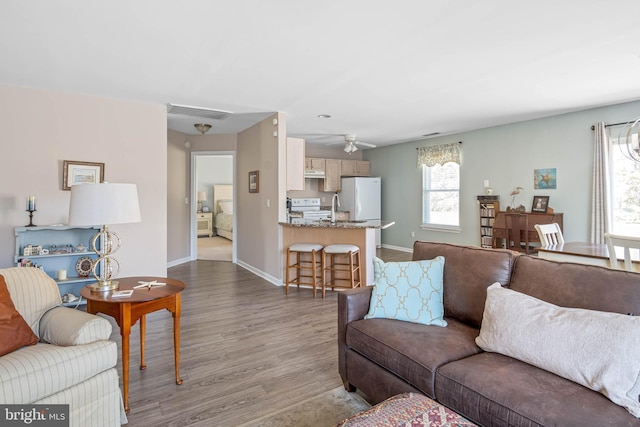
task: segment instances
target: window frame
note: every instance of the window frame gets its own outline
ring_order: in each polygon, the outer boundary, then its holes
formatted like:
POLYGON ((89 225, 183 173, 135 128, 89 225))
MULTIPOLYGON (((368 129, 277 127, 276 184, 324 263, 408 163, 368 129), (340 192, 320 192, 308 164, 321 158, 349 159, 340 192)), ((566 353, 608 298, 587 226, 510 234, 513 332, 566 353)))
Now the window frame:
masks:
POLYGON ((461 187, 460 183, 461 179, 460 172, 461 165, 456 162, 447 162, 443 165, 437 165, 438 166, 443 167, 448 163, 452 163, 457 166, 457 187, 454 189, 431 189, 431 168, 436 166, 428 166, 422 163, 421 180, 421 190, 422 194, 421 201, 421 222, 420 229, 425 230, 455 233, 459 233, 462 231, 461 222, 460 195, 461 191, 461 187), (430 195, 435 192, 456 192, 458 195, 457 218, 457 225, 436 223, 434 222, 425 222, 426 213, 425 208, 428 204, 430 195), (429 181, 428 187, 426 186, 429 181))
MULTIPOLYGON (((621 169, 633 168, 638 169, 638 165, 634 165, 634 161, 630 159, 622 153, 623 149, 619 141, 621 137, 609 138, 609 181, 610 201, 611 205, 610 210, 610 232, 617 234, 630 235, 640 235, 640 222, 634 222, 629 224, 622 221, 616 221, 617 203, 617 199, 624 198, 621 190, 617 184, 616 179, 618 175, 623 175, 621 169), (626 164, 620 167, 620 163, 626 164)), ((630 171, 631 175, 634 176, 634 171, 630 171)), ((627 187, 625 184, 625 191, 629 191, 627 187)), ((622 182, 627 182, 623 178, 622 182)))

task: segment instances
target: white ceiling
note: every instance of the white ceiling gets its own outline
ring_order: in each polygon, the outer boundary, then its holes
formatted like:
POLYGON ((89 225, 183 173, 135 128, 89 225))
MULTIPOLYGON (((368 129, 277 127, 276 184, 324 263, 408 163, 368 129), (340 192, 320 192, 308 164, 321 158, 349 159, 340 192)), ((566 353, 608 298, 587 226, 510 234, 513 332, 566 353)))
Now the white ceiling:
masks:
MULTIPOLYGON (((206 120, 215 127, 209 133, 235 133, 278 110, 287 114, 288 134, 319 143, 343 140, 321 136, 355 133, 361 141, 383 145, 418 139, 424 134, 456 132, 640 99, 640 0, 545 0, 526 2, 507 0, 402 0, 393 2, 374 0, 327 0, 316 2, 293 0, 200 0, 178 1, 156 0, 3 0, 0 4, 0 83, 164 104, 171 103, 233 111, 237 113, 224 120, 206 120), (331 114, 331 119, 319 119, 318 114, 331 114)), ((203 120, 169 115, 169 127, 186 133, 196 133, 193 124, 203 120)))

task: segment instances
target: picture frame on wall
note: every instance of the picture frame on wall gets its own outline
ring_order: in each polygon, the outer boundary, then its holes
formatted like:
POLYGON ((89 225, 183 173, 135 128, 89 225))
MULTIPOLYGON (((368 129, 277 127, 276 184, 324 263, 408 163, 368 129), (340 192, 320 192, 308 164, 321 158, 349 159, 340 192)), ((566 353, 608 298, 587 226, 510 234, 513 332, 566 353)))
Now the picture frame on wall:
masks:
POLYGON ((259 171, 255 170, 257 171, 250 171, 249 174, 249 193, 258 193, 259 191, 259 171))
POLYGON ((90 183, 92 184, 104 182, 104 171, 105 163, 74 161, 63 160, 63 190, 70 191, 73 185, 90 183))
POLYGON ((536 213, 546 213, 548 208, 549 196, 533 196, 533 201, 532 205, 531 212, 536 213))

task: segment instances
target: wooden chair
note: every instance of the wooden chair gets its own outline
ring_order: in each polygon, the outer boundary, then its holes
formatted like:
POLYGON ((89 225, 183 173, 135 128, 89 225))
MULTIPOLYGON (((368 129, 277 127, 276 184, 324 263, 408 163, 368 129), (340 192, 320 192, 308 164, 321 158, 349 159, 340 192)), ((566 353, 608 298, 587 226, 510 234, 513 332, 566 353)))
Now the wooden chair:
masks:
POLYGON ((624 236, 605 233, 605 237, 608 249, 610 260, 610 267, 614 269, 618 269, 630 271, 635 271, 632 265, 630 250, 631 248, 640 250, 640 238, 636 237, 624 236), (624 268, 620 268, 619 262, 616 254, 615 247, 624 247, 624 268))
POLYGON ((535 224, 534 226, 538 234, 542 247, 555 246, 564 244, 564 239, 559 224, 555 223, 548 224, 535 224))
POLYGON ((530 246, 529 237, 529 228, 528 215, 521 213, 505 213, 506 226, 508 231, 507 245, 507 249, 522 252, 526 254, 532 253, 534 249, 530 246))
POLYGON ((508 230, 506 224, 506 218, 504 212, 496 212, 492 233, 493 235, 493 248, 505 248, 509 246, 506 242, 509 236, 508 230))

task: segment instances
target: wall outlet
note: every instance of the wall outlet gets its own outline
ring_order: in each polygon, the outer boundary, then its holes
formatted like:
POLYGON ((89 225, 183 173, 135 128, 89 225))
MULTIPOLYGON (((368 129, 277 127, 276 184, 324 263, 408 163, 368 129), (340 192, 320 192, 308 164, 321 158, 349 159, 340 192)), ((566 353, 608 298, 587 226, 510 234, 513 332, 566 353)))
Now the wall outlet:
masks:
POLYGON ((416 232, 412 231, 411 230, 410 235, 413 239, 415 237, 415 233, 416 232))
POLYGON ((188 205, 189 203, 189 198, 187 197, 185 197, 185 204, 188 205))
POLYGON ((270 206, 270 199, 267 199, 266 202, 267 208, 271 207, 270 206))
POLYGON ((321 201, 322 203, 326 202, 326 197, 321 197, 321 201))

